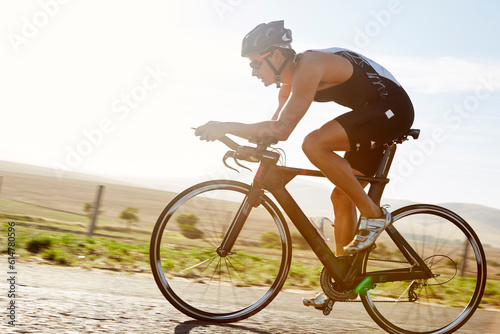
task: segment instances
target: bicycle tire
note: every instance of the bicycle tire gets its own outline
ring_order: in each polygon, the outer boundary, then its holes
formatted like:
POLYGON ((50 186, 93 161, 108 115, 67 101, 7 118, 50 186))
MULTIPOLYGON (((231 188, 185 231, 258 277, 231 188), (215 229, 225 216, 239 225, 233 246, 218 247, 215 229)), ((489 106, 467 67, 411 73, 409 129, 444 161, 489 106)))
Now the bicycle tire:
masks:
MULTIPOLYGON (((382 328, 390 333, 452 333, 465 324, 473 314, 480 303, 485 287, 487 274, 485 254, 479 239, 468 223, 452 211, 435 205, 417 204, 398 209, 393 214, 394 226, 427 264, 433 273, 439 275, 427 280, 417 280, 410 282, 396 282, 378 283, 374 289, 360 295, 363 304, 372 319, 382 328)), ((365 256, 362 273, 384 269, 401 268, 407 260, 398 251, 395 245, 384 233, 377 241, 377 247, 365 256)))
POLYGON ((165 208, 158 219, 152 234, 150 248, 150 263, 155 281, 163 295, 176 309, 189 316, 199 320, 224 323, 242 320, 255 314, 267 306, 276 296, 282 287, 287 277, 291 261, 291 243, 290 234, 284 218, 277 206, 263 192, 259 199, 258 206, 250 211, 247 221, 238 237, 230 255, 222 257, 215 253, 224 233, 232 220, 233 215, 249 191, 250 186, 240 182, 225 180, 215 180, 198 184, 186 190, 173 199, 165 208), (203 237, 198 239, 187 239, 175 221, 181 213, 196 213, 199 217, 199 223, 194 227, 203 233, 203 237), (254 230, 256 225, 266 229, 274 244, 270 246, 263 245, 261 231, 254 230), (181 265, 183 270, 176 269, 181 265))

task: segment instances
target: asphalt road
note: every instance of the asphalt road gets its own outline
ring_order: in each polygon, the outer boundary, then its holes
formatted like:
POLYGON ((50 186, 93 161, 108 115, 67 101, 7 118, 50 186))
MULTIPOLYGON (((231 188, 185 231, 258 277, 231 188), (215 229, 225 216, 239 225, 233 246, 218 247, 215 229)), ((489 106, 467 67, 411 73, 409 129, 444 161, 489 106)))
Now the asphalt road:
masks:
MULTIPOLYGON (((7 308, 11 299, 7 297, 9 288, 7 269, 7 264, 0 285, 0 308, 2 312, 0 327, 1 333, 188 333, 192 334, 205 333, 251 333, 264 334, 287 333, 385 333, 370 318, 360 303, 337 303, 330 316, 326 317, 316 310, 302 306, 301 298, 312 294, 295 291, 283 291, 265 310, 250 318, 237 323, 221 325, 193 320, 174 309, 163 297, 156 286, 152 277, 148 275, 128 274, 103 271, 60 267, 30 263, 18 263, 16 278, 16 327, 7 326, 7 308)), ((500 333, 500 311, 479 310, 469 322, 458 333, 500 333)), ((0 257, 2 263, 7 263, 7 257, 0 257)))

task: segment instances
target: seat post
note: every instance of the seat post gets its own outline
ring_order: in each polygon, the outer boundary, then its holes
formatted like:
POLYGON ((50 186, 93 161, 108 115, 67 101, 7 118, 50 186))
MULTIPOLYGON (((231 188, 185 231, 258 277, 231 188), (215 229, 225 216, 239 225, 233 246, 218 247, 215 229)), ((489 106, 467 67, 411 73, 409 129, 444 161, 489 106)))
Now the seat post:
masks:
MULTIPOLYGON (((398 144, 394 143, 386 150, 383 157, 375 176, 377 178, 387 178, 396 150, 397 145, 398 144)), ((373 200, 376 205, 380 206, 380 201, 384 190, 387 183, 379 182, 372 182, 369 189, 368 196, 373 200)))

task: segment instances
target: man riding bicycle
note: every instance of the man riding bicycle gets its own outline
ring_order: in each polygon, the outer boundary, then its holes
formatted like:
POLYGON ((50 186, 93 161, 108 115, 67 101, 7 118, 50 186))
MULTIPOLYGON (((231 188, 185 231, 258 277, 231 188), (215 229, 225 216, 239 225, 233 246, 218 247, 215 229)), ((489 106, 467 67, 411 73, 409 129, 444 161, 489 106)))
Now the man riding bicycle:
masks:
POLYGON ((279 89, 279 106, 271 120, 250 124, 230 122, 210 122, 197 128, 195 134, 203 140, 212 141, 229 134, 248 139, 262 135, 273 136, 282 141, 286 140, 308 110, 312 102, 334 102, 352 109, 307 135, 303 142, 302 149, 310 161, 336 186, 330 196, 334 207, 336 255, 343 256, 364 250, 372 246, 381 232, 393 222, 391 216, 385 208, 378 207, 363 190, 367 183, 358 181, 354 175, 374 176, 383 156, 385 144, 400 136, 410 129, 414 118, 413 106, 407 94, 390 72, 380 65, 357 53, 342 48, 333 48, 322 50, 310 50, 297 54, 291 47, 292 37, 291 30, 284 28, 284 21, 276 21, 265 24, 260 24, 247 34, 243 40, 241 54, 250 60, 252 75, 261 80, 266 87, 275 83, 279 89), (357 220, 356 207, 360 212, 360 224, 356 234, 357 220), (343 158, 333 151, 346 151, 343 158))

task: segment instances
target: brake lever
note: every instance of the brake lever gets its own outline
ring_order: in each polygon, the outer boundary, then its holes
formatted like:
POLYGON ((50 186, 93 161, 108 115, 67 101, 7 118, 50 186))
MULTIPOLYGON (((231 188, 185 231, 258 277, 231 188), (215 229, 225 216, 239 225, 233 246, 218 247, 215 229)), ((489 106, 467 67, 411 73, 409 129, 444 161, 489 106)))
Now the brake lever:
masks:
POLYGON ((233 158, 236 164, 241 167, 251 172, 253 171, 249 168, 245 166, 238 162, 238 159, 237 161, 236 157, 233 156, 233 158))
POLYGON ((227 164, 227 162, 226 162, 228 158, 233 158, 233 159, 237 165, 251 172, 252 172, 252 170, 238 162, 237 158, 236 157, 237 153, 234 151, 227 151, 223 158, 223 162, 226 167, 235 171, 239 173, 240 172, 236 169, 227 164))
POLYGON ((229 158, 233 158, 236 162, 235 156, 236 152, 232 151, 227 151, 223 158, 223 163, 226 167, 235 171, 238 173, 240 172, 236 169, 228 165, 226 161, 229 158))

